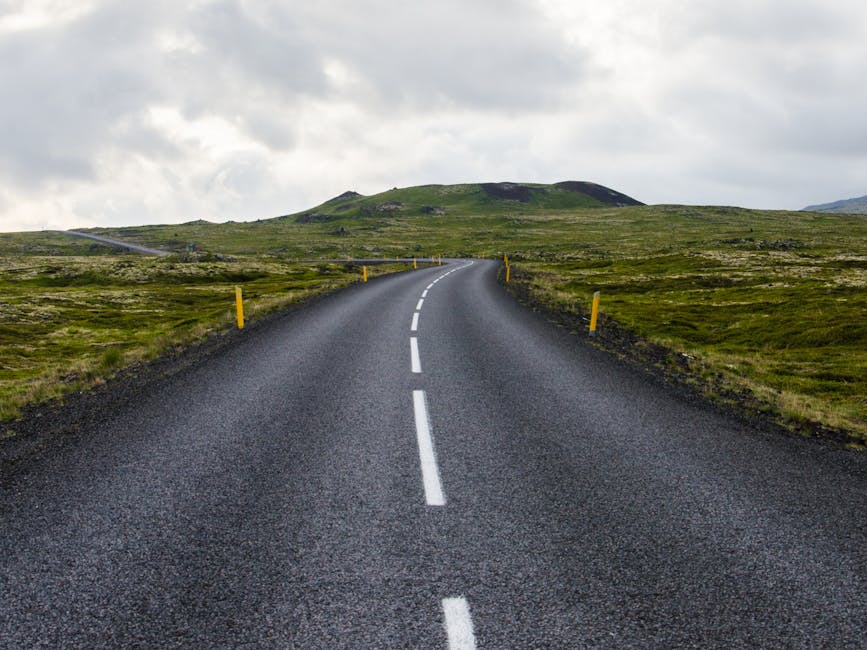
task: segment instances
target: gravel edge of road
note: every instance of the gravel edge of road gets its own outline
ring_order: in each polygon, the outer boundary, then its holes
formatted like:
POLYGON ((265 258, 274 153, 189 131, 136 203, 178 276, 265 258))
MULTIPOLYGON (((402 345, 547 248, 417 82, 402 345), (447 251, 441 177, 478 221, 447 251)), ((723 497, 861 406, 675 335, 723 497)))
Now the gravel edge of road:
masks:
POLYGON ((550 322, 569 331, 582 344, 588 344, 605 351, 620 361, 689 398, 701 400, 723 414, 734 417, 751 427, 800 438, 809 438, 819 444, 827 444, 857 452, 865 451, 864 442, 846 429, 832 427, 816 422, 799 422, 785 421, 773 405, 745 391, 733 389, 720 383, 701 376, 691 371, 688 358, 669 348, 638 336, 622 324, 600 312, 596 337, 580 339, 575 316, 589 322, 589 314, 583 314, 579 306, 576 313, 555 309, 536 298, 529 290, 530 273, 512 267, 510 275, 510 283, 506 284, 504 271, 500 269, 497 274, 497 282, 522 305, 540 314, 550 322))

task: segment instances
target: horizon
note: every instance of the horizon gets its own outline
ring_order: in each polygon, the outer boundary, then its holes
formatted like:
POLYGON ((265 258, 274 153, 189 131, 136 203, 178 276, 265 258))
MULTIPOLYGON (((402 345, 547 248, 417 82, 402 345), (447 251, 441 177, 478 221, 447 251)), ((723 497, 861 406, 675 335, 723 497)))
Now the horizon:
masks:
MULTIPOLYGON (((575 181, 571 179, 567 181, 555 181, 551 183, 545 183, 514 181, 486 181, 448 184, 440 183, 424 183, 419 185, 400 187, 393 187, 370 194, 360 193, 355 190, 349 189, 322 200, 315 204, 295 211, 265 216, 254 216, 247 218, 230 218, 223 220, 217 220, 201 217, 181 221, 163 222, 118 224, 94 226, 83 226, 64 228, 44 228, 32 230, 12 231, 0 230, 0 233, 9 234, 19 232, 59 232, 91 229, 96 228, 133 228, 141 226, 156 226, 187 225, 199 223, 205 223, 211 225, 222 225, 236 223, 250 223, 300 214, 316 208, 349 192, 353 192, 359 196, 367 198, 386 193, 390 191, 423 187, 431 187, 492 184, 539 185, 551 186, 557 183, 575 181)), ((687 206, 699 208, 730 208, 767 211, 802 211, 809 207, 821 206, 855 200, 867 197, 852 197, 848 199, 842 199, 805 207, 797 210, 766 208, 752 208, 730 204, 644 203, 644 207, 679 206, 687 206)), ((622 193, 643 203, 641 199, 624 192, 622 193)), ((619 192, 616 187, 602 186, 619 192)), ((594 181, 578 181, 592 183, 594 181)))

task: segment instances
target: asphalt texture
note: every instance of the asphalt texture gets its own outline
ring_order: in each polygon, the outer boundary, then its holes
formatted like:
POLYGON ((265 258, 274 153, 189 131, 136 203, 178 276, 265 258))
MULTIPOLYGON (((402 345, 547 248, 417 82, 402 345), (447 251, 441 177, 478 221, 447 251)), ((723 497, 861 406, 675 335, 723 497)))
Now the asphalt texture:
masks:
POLYGON ((453 261, 447 265, 390 276, 349 288, 238 337, 236 343, 166 379, 65 442, 17 464, 0 481, 0 646, 7 648, 359 648, 448 647, 448 640, 484 648, 675 648, 679 647, 864 648, 867 635, 866 457, 856 452, 755 429, 675 392, 517 304, 496 282, 496 263, 453 261), (428 506, 422 480, 413 391, 423 390, 445 505, 428 506), (464 598, 473 628, 451 629, 444 618, 444 600, 464 598), (409 337, 417 337, 421 372, 411 371, 409 337), (423 291, 427 290, 414 332, 409 330, 423 291))

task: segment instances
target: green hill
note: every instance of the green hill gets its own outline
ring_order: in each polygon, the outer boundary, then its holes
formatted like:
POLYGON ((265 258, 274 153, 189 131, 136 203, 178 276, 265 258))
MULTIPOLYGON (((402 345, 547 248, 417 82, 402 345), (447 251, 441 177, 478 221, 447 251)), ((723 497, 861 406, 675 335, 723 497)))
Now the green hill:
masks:
POLYGON ((606 207, 638 206, 643 204, 630 197, 600 185, 587 182, 568 181, 550 185, 507 182, 451 185, 428 185, 391 190, 371 196, 364 196, 352 191, 348 191, 310 210, 282 218, 293 218, 300 223, 336 221, 348 217, 407 216, 440 216, 466 214, 483 215, 513 212, 532 214, 544 211, 606 207))
MULTIPOLYGON (((391 190, 368 197, 348 191, 313 208, 298 213, 252 221, 215 223, 199 219, 180 224, 80 229, 88 233, 177 253, 185 253, 192 249, 223 255, 270 255, 298 259, 324 259, 370 257, 405 257, 419 254, 484 255, 525 246, 542 247, 552 239, 559 241, 563 232, 550 219, 567 217, 566 230, 572 230, 572 216, 586 213, 588 221, 608 220, 612 213, 645 208, 643 204, 617 191, 589 182, 569 181, 554 184, 500 183, 429 185, 391 190)), ((117 251, 96 242, 84 242, 53 232, 0 234, 0 255, 100 255, 117 251)))

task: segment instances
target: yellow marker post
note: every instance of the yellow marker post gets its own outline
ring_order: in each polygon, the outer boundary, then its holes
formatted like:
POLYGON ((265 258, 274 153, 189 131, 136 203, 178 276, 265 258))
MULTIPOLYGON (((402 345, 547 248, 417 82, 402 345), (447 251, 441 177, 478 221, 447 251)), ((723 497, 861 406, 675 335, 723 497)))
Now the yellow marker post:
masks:
POLYGON ((239 329, 243 329, 244 327, 243 300, 242 295, 242 290, 240 287, 236 287, 235 291, 236 299, 237 325, 239 329))
POLYGON ((600 292, 596 291, 593 296, 589 334, 592 338, 596 336, 596 331, 600 298, 600 292))
POLYGON ((416 269, 417 269, 417 262, 416 258, 413 258, 413 268, 416 269))
POLYGON ((438 265, 441 266, 442 266, 442 258, 440 254, 438 257, 438 265))
POLYGON ((508 268, 509 264, 509 260, 507 254, 504 254, 504 263, 508 268))
POLYGON ((363 275, 363 282, 367 283, 366 282, 368 281, 368 277, 366 265, 362 267, 363 275))
POLYGON ((506 283, 510 283, 510 266, 508 265, 506 265, 506 272, 505 279, 506 283))

